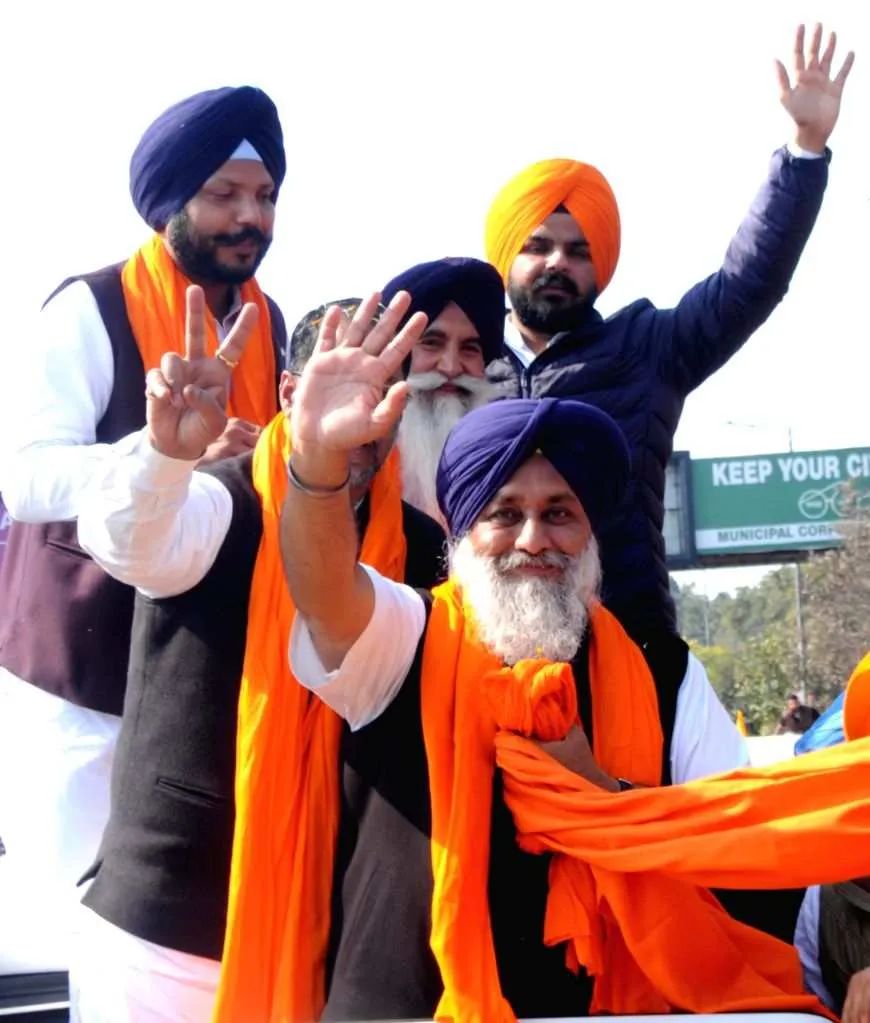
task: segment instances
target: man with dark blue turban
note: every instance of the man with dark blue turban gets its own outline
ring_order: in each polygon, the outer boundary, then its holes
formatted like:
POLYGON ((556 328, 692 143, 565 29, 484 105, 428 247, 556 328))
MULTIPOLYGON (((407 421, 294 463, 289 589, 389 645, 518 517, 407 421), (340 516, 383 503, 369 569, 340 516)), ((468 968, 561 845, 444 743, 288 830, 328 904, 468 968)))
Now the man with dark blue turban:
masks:
POLYGON ((493 389, 485 377, 485 367, 502 354, 506 303, 504 287, 496 270, 490 264, 471 258, 447 258, 415 265, 392 279, 383 290, 383 300, 387 303, 401 290, 411 294, 409 315, 422 311, 429 319, 425 333, 410 355, 409 399, 399 426, 398 447, 401 458, 403 499, 444 524, 435 493, 435 472, 446 436, 462 415, 488 401, 493 389))
MULTIPOLYGON (((330 1019, 477 1018, 517 1018, 577 1016, 590 1007, 591 979, 566 968, 565 934, 545 940, 550 857, 521 851, 502 773, 504 745, 522 734, 614 799, 631 786, 678 783, 738 766, 746 759, 743 743, 705 678, 660 692, 640 651, 599 600, 600 565, 596 540, 624 496, 630 473, 628 444, 610 416, 577 400, 503 400, 473 410, 458 422, 446 441, 437 474, 437 495, 450 535, 450 580, 429 595, 392 582, 358 560, 358 546, 347 489, 352 449, 390 433, 402 411, 407 382, 389 383, 427 328, 422 315, 407 316, 412 299, 400 292, 372 328, 373 295, 338 337, 338 313, 325 317, 319 348, 302 373, 290 415, 294 446, 282 526, 283 567, 297 611, 289 650, 291 673, 355 730, 364 777, 354 800, 307 832, 294 902, 303 923, 333 913, 328 945, 329 975, 319 970, 328 948, 311 947, 309 964, 296 962, 277 979, 272 1004, 300 1006, 330 1019), (330 834, 354 834, 331 900, 302 865, 331 863, 330 834), (466 926, 476 936, 462 950, 466 926)), ((284 949, 263 929, 264 960, 283 962, 282 951, 300 949, 311 931, 283 935, 284 949)), ((316 744, 298 785, 327 792, 316 744)), ((290 818, 286 840, 292 849, 307 821, 290 818)))
POLYGON ((278 413, 277 388, 285 330, 279 309, 261 291, 253 276, 271 241, 276 199, 285 173, 282 133, 274 103, 258 88, 220 88, 194 96, 167 110, 147 129, 132 158, 130 184, 134 204, 154 233, 126 262, 65 280, 43 307, 35 329, 16 361, 15 406, 6 410, 16 429, 6 432, 1 490, 13 521, 0 575, 3 606, 18 609, 0 622, 0 776, 17 779, 14 792, 3 808, 3 833, 10 870, 19 862, 37 881, 34 902, 56 907, 58 916, 41 925, 63 942, 78 908, 77 881, 95 858, 109 809, 109 779, 125 696, 134 591, 109 578, 79 547, 76 526, 80 496, 94 474, 122 451, 147 464, 152 454, 135 440, 146 423, 145 373, 184 352, 186 304, 207 312, 203 331, 206 353, 213 356, 237 327, 249 335, 243 354, 232 368, 228 428, 203 455, 204 464, 252 450, 260 430, 278 413))

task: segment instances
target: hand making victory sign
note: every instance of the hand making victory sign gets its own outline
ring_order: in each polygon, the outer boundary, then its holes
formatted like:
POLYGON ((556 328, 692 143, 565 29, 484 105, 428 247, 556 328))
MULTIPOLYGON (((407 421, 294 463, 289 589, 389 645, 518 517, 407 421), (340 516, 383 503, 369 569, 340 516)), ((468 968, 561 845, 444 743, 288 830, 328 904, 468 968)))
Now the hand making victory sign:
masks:
POLYGON ((201 459, 207 448, 223 435, 228 423, 226 408, 232 370, 240 359, 257 319, 257 309, 252 303, 244 306, 236 322, 213 358, 206 355, 206 305, 202 289, 192 285, 187 291, 185 354, 167 353, 162 357, 159 368, 152 368, 146 376, 146 414, 150 441, 154 448, 168 457, 192 461, 201 459))
POLYGON ((794 51, 794 84, 781 61, 776 62, 782 104, 797 126, 796 144, 809 152, 822 153, 838 119, 843 89, 854 62, 854 52, 848 52, 836 77, 830 77, 836 45, 836 34, 831 32, 824 52, 820 54, 823 31, 822 25, 817 24, 810 39, 809 51, 805 54, 805 27, 801 24, 796 31, 794 51))

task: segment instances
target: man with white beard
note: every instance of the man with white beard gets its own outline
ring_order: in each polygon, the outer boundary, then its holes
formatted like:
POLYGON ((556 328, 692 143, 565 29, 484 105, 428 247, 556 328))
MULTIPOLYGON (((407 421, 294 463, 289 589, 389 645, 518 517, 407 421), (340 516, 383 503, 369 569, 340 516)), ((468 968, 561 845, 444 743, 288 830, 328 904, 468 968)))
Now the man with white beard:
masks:
POLYGON ((429 321, 419 344, 415 346, 410 356, 409 397, 399 427, 397 443, 401 457, 403 499, 444 525, 435 492, 436 469, 444 443, 454 424, 468 412, 489 401, 495 389, 485 378, 485 367, 502 355, 506 309, 505 290, 498 273, 490 264, 471 258, 447 258, 415 265, 394 278, 383 290, 383 301, 388 304, 397 293, 404 290, 412 295, 408 317, 418 312, 425 313, 429 321))
MULTIPOLYGON (((696 675, 677 690, 659 692, 640 651, 598 599, 599 565, 595 535, 624 494, 630 471, 628 445, 608 415, 575 400, 506 400, 488 404, 461 417, 447 439, 437 472, 437 496, 452 539, 452 578, 430 595, 396 584, 359 562, 348 486, 351 450, 390 433, 402 412, 408 385, 388 383, 426 328, 423 316, 407 316, 411 298, 399 292, 374 328, 370 326, 377 295, 366 301, 339 338, 337 309, 326 316, 317 350, 298 384, 290 422, 294 441, 281 529, 283 567, 296 609, 288 656, 293 677, 319 697, 322 710, 348 721, 354 742, 344 752, 356 775, 341 804, 323 799, 337 781, 325 781, 324 764, 341 771, 316 743, 283 766, 318 812, 313 828, 303 807, 287 816, 286 848, 304 850, 289 886, 266 893, 262 876, 242 877, 231 918, 260 962, 285 964, 284 968, 247 970, 245 988, 226 992, 223 1020, 249 1006, 279 1006, 287 1018, 354 1019, 448 1018, 503 1019, 585 1015, 590 1005, 592 978, 567 967, 565 930, 554 935, 548 909, 550 856, 521 851, 501 767, 504 742, 523 734, 546 764, 565 766, 614 799, 630 788, 683 782, 746 763, 745 745, 706 680, 696 675), (265 904, 286 923, 282 930, 263 921, 265 904), (318 880, 332 862, 332 891, 318 880), (312 937, 314 921, 332 921, 312 937)), ((262 761, 287 755, 264 740, 262 761)), ((272 822, 262 821, 260 841, 274 840, 272 822)))

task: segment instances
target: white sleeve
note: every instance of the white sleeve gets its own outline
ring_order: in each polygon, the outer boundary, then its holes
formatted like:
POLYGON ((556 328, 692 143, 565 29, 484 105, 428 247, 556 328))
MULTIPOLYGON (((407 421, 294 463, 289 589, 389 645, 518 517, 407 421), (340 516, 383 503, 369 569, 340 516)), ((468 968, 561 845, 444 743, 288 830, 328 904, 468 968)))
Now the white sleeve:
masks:
POLYGON ((299 683, 312 691, 347 722, 354 732, 373 721, 384 712, 398 693, 413 662, 426 622, 425 606, 419 594, 409 587, 387 579, 368 566, 363 565, 374 586, 374 607, 372 616, 364 631, 347 654, 339 668, 331 672, 325 670, 317 654, 309 631, 303 619, 297 614, 291 632, 289 652, 291 670, 299 683))
POLYGON ((704 667, 694 654, 690 653, 686 674, 678 692, 675 720, 671 746, 671 767, 673 783, 678 784, 743 767, 749 765, 749 754, 746 742, 720 701, 708 678, 704 667))
POLYGON ((109 575, 153 598, 172 596, 193 588, 209 571, 228 532, 234 507, 229 490, 216 478, 194 470, 194 462, 171 459, 154 450, 144 430, 113 445, 110 453, 92 468, 91 477, 79 497, 78 531, 79 543, 109 575))
POLYGON ((821 971, 819 952, 820 886, 810 886, 806 892, 798 916, 795 933, 794 942, 802 966, 805 988, 819 998, 828 1008, 835 1010, 833 1000, 824 983, 821 971))
POLYGON ((111 344, 93 294, 86 282, 76 281, 54 297, 36 317, 34 336, 15 349, 15 371, 4 374, 2 404, 3 425, 0 429, 0 487, 10 516, 21 521, 40 522, 75 519, 79 489, 112 446, 95 444, 97 424, 107 409, 114 382, 114 368, 111 344))
POLYGON ((812 160, 817 159, 822 159, 825 155, 805 150, 793 142, 789 142, 786 147, 790 154, 796 158, 812 160))

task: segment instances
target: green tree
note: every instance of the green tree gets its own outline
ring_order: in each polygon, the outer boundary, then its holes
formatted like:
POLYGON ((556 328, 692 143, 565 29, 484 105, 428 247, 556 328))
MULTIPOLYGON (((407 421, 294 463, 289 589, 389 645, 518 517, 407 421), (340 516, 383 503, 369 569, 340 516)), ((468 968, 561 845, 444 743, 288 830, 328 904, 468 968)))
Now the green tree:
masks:
POLYGON ((852 525, 844 528, 844 541, 841 547, 812 557, 805 570, 806 624, 808 655, 812 685, 824 700, 832 699, 845 684, 858 661, 870 650, 870 514, 863 510, 852 525))

